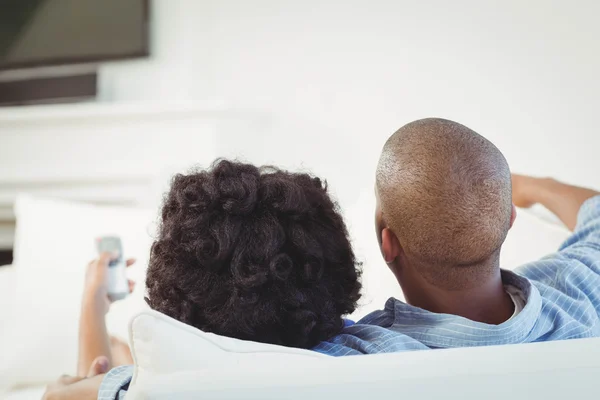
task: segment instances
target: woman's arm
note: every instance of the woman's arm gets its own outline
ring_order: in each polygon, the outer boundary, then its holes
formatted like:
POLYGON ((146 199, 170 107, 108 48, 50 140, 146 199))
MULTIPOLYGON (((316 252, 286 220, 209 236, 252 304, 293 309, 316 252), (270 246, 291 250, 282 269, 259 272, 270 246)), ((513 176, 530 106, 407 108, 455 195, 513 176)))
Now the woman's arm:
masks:
MULTIPOLYGON (((105 317, 110 307, 110 302, 107 292, 106 279, 108 264, 111 259, 111 255, 107 253, 103 253, 97 260, 90 262, 86 275, 86 280, 82 304, 81 316, 79 323, 79 353, 77 369, 77 374, 82 377, 96 358, 102 356, 107 358, 109 369, 113 367, 113 358, 111 350, 111 339, 108 333, 105 321, 105 317)), ((134 260, 127 260, 127 266, 133 265, 134 260)), ((133 282, 130 282, 130 292, 133 288, 133 282)))
POLYGON ((99 259, 92 261, 88 266, 82 304, 81 314, 79 324, 79 353, 77 371, 77 376, 85 376, 86 372, 93 360, 100 356, 104 356, 108 361, 108 367, 111 368, 112 362, 110 348, 110 341, 105 321, 105 316, 108 311, 110 304, 107 294, 106 281, 106 269, 111 258, 110 254, 104 254, 100 255, 99 259))

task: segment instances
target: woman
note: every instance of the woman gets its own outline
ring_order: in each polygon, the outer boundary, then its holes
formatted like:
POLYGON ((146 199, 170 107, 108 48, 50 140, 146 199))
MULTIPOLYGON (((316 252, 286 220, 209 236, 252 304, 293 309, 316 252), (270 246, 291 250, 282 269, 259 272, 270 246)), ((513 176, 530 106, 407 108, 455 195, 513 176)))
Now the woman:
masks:
MULTIPOLYGON (((338 334, 344 326, 343 316, 354 311, 360 296, 360 269, 351 247, 346 227, 336 205, 328 195, 326 185, 318 178, 302 173, 291 173, 271 167, 259 168, 249 164, 220 160, 209 169, 175 177, 163 205, 158 235, 152 246, 146 282, 148 304, 154 309, 204 331, 240 339, 308 349, 338 334)), ((80 337, 79 377, 64 377, 48 388, 46 398, 97 398, 100 387, 104 398, 116 398, 126 390, 132 373, 132 366, 116 367, 102 386, 103 374, 114 365, 127 360, 127 351, 122 345, 113 341, 113 352, 104 321, 108 306, 104 276, 110 256, 104 255, 89 265, 84 299, 80 337), (108 381, 119 383, 109 387, 108 381)))

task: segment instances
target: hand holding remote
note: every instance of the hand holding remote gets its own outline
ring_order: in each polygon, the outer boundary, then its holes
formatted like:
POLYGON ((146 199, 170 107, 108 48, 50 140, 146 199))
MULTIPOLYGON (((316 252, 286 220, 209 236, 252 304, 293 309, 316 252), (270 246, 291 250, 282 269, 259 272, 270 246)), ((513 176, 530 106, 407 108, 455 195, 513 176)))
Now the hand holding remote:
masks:
MULTIPOLYGON (((107 253, 102 253, 99 258, 90 262, 87 267, 84 291, 84 302, 92 302, 99 306, 104 315, 107 313, 110 305, 112 302, 108 295, 108 283, 109 263, 114 259, 114 255, 107 253)), ((128 279, 129 293, 133 291, 135 283, 128 279)), ((135 263, 135 259, 128 259, 125 266, 129 267, 135 263)))

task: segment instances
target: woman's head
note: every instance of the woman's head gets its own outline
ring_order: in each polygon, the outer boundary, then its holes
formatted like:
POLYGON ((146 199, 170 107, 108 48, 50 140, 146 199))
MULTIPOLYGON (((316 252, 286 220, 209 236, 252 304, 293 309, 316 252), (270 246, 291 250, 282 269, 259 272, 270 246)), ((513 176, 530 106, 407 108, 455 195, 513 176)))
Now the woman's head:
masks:
POLYGON ((290 173, 274 168, 258 168, 252 165, 221 160, 207 170, 175 177, 164 202, 158 236, 152 247, 146 284, 148 291, 147 301, 152 308, 204 331, 237 338, 296 347, 309 348, 339 332, 343 325, 341 316, 353 312, 360 297, 359 267, 351 247, 345 225, 336 205, 330 198, 324 183, 308 174, 290 173))

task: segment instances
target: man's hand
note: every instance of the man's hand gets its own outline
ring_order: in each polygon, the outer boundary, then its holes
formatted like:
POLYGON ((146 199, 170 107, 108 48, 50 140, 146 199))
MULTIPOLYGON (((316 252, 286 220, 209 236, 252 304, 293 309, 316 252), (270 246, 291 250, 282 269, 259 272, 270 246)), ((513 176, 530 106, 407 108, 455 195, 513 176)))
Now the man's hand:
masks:
POLYGON ((105 373, 108 372, 109 362, 106 357, 97 357, 91 365, 86 377, 76 377, 65 375, 61 376, 55 383, 48 385, 44 394, 41 400, 69 400, 73 399, 90 400, 96 400, 98 396, 98 392, 105 373))
POLYGON ((525 208, 530 207, 537 203, 540 203, 556 215, 570 230, 574 230, 577 224, 577 219, 579 211, 582 205, 589 199, 600 194, 599 192, 589 189, 565 184, 552 179, 542 179, 514 174, 512 175, 513 195, 513 202, 516 206, 525 208))
POLYGON ((543 179, 527 176, 515 174, 512 174, 512 196, 514 205, 521 208, 530 208, 539 201, 536 198, 536 192, 542 184, 543 179))
MULTIPOLYGON (((109 253, 102 253, 99 258, 90 262, 87 267, 84 290, 84 304, 88 303, 92 303, 96 306, 95 308, 100 310, 104 316, 108 312, 111 302, 108 296, 107 279, 109 264, 113 257, 113 255, 109 253)), ((130 293, 133 291, 135 284, 131 279, 129 282, 129 287, 130 293)), ((125 263, 129 267, 135 263, 135 259, 130 259, 125 263)))

